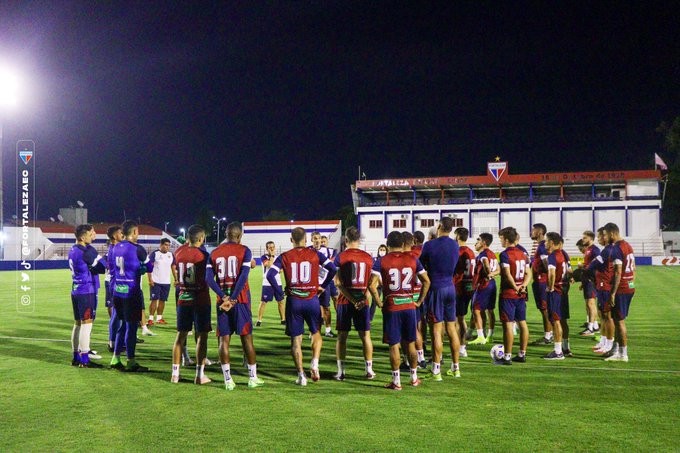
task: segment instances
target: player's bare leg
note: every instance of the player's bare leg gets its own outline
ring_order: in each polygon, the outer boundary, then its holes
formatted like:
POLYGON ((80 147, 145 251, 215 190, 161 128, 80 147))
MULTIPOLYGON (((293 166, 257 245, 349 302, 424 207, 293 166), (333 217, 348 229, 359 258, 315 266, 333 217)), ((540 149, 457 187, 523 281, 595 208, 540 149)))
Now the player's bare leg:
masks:
POLYGON ((420 319, 417 324, 415 345, 419 367, 426 368, 427 364, 425 360, 424 340, 422 324, 424 324, 420 319))
POLYGON ((447 375, 455 375, 455 377, 459 377, 460 375, 459 367, 460 349, 461 342, 459 336, 460 329, 457 321, 452 322, 445 322, 447 334, 448 338, 449 337, 452 361, 450 372, 447 372, 447 375))
POLYGON ((298 385, 305 386, 307 385, 307 381, 303 366, 302 343, 302 336, 291 337, 291 353, 298 376, 295 382, 298 385))
POLYGON ((528 345, 529 339, 529 331, 528 326, 526 321, 518 321, 520 341, 520 347, 519 354, 514 358, 511 359, 516 362, 526 362, 526 353, 528 345))
POLYGON ((460 344, 459 353, 461 355, 464 357, 467 357, 467 351, 466 349, 467 343, 466 339, 467 327, 466 321, 464 316, 458 316, 457 318, 458 332, 458 336, 460 344))
POLYGON ((553 332, 553 326, 549 317, 547 309, 541 309, 542 319, 543 319, 544 331, 546 335, 552 332, 553 332))
POLYGON ((257 377, 257 371, 256 354, 254 346, 252 334, 249 334, 240 336, 245 358, 247 359, 247 366, 249 373, 249 382, 248 384, 249 388, 257 387, 263 384, 265 382, 257 377))
POLYGON ((570 350, 569 341, 569 327, 567 319, 563 319, 559 322, 562 332, 563 353, 567 356, 572 357, 573 355, 570 350))
POLYGON ((375 373, 372 368, 373 354, 373 346, 370 331, 359 331, 358 333, 360 338, 362 342, 362 346, 365 363, 366 379, 372 379, 375 377, 375 373))
POLYGON ((514 340, 513 327, 513 321, 503 321, 503 335, 504 351, 506 362, 512 354, 512 349, 514 340))
POLYGON ((149 310, 149 317, 147 322, 149 325, 153 325, 154 321, 154 315, 155 317, 158 301, 159 300, 152 300, 150 301, 149 310))
POLYGON ((390 383, 385 385, 385 387, 394 390, 401 390, 400 371, 399 367, 401 361, 400 344, 398 343, 389 347, 390 357, 390 362, 392 373, 392 380, 390 383))
POLYGON ((223 335, 225 336, 220 336, 218 341, 219 357, 220 362, 226 389, 228 390, 232 390, 235 388, 235 384, 231 376, 230 363, 230 345, 231 335, 223 335))
POLYGON ((176 338, 173 347, 173 352, 172 354, 173 358, 172 375, 171 382, 175 383, 179 382, 180 376, 180 366, 184 350, 186 344, 186 340, 188 333, 187 331, 181 331, 177 333, 176 338))
POLYGON ((204 370, 207 353, 208 332, 196 332, 196 355, 197 359, 196 364, 196 374, 195 378, 194 383, 200 385, 208 383, 212 381, 204 375, 204 370))
POLYGON ((159 300, 157 305, 156 316, 157 322, 162 322, 160 323, 165 324, 165 321, 161 321, 163 320, 162 316, 163 316, 165 306, 165 302, 161 300, 159 300))
POLYGON ((410 384, 413 386, 418 386, 421 382, 417 375, 418 364, 418 360, 415 342, 408 342, 407 345, 407 352, 409 360, 410 368, 410 384))
POLYGON ((142 335, 149 336, 157 336, 148 328, 147 323, 147 318, 145 310, 142 310, 141 315, 140 326, 142 329, 142 335))
POLYGON ((561 321, 555 320, 553 323, 554 347, 554 351, 544 356, 545 359, 552 360, 560 360, 564 359, 563 348, 563 342, 562 344, 563 336, 563 330, 561 321))
POLYGON ((337 373, 335 376, 336 380, 345 380, 345 370, 344 365, 346 357, 346 351, 347 343, 348 331, 340 331, 339 329, 336 344, 336 358, 338 369, 337 373))
POLYGON ((279 313, 282 325, 283 324, 285 324, 286 317, 285 316, 285 307, 283 301, 279 301, 281 302, 277 302, 278 308, 279 313))
POLYGON ((441 365, 443 349, 443 333, 444 329, 443 322, 438 322, 430 325, 432 345, 433 364, 432 373, 436 379, 437 375, 441 380, 441 365))
POLYGON ((260 301, 259 307, 258 310, 258 315, 257 322, 259 325, 262 321, 264 314, 266 306, 266 304, 264 301, 260 301))
MULTIPOLYGON (((488 326, 487 339, 488 341, 492 340, 495 327, 496 319, 495 315, 494 310, 486 310, 487 316, 486 314, 486 318, 488 321, 488 326)), ((484 316, 484 313, 481 315, 484 316)))
POLYGON ((319 359, 323 341, 319 330, 312 335, 312 340, 311 347, 312 351, 311 370, 312 381, 317 381, 320 379, 319 368, 319 359))

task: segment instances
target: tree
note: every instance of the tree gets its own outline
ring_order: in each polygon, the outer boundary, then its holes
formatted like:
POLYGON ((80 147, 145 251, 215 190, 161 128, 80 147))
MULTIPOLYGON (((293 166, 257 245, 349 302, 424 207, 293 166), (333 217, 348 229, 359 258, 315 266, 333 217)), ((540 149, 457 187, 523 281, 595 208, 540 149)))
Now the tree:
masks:
POLYGON ((663 134, 663 146, 667 153, 664 159, 668 166, 667 183, 665 198, 662 211, 662 228, 666 230, 676 230, 680 229, 680 116, 677 116, 671 125, 663 121, 656 131, 663 134))
POLYGON ((352 205, 344 205, 337 210, 335 214, 325 217, 326 220, 342 220, 342 233, 344 233, 348 227, 352 226, 357 227, 357 217, 355 213, 352 205))
POLYGON ((216 222, 212 219, 215 215, 214 211, 210 210, 206 207, 202 207, 199 211, 196 218, 196 224, 201 225, 205 229, 206 235, 206 240, 212 236, 214 231, 216 227, 216 222))

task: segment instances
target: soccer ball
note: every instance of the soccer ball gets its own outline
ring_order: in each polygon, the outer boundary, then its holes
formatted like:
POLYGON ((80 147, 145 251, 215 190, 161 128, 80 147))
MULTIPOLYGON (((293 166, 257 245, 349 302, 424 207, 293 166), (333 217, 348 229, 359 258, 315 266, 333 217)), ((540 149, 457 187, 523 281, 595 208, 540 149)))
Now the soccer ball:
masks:
POLYGON ((490 351, 490 355, 493 360, 502 360, 504 357, 504 346, 501 344, 497 344, 492 347, 490 351))

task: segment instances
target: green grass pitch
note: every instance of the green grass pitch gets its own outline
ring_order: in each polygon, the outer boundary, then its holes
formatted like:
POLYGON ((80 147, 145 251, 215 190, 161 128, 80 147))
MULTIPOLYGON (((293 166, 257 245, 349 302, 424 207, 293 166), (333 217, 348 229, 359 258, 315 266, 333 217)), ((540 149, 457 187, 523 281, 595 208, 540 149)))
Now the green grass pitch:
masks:
MULTIPOLYGON (((69 271, 38 271, 35 276, 35 312, 17 313, 13 271, 0 274, 0 451, 63 451, 81 449, 100 451, 434 451, 668 451, 680 449, 679 409, 680 393, 680 268, 638 267, 637 291, 628 321, 630 363, 606 363, 589 352, 594 340, 572 336, 571 345, 576 357, 559 363, 541 360, 550 347, 529 347, 527 363, 504 367, 493 366, 488 353, 490 346, 469 347, 470 357, 461 361, 462 379, 445 378, 441 383, 427 381, 420 387, 391 393, 381 387, 390 377, 387 349, 381 342, 381 315, 377 313, 374 331, 376 381, 364 381, 360 343, 355 333, 350 335, 346 382, 335 382, 331 377, 335 370, 334 341, 324 341, 321 359, 322 380, 302 388, 293 385, 295 374, 289 352, 289 341, 284 335, 274 303, 268 307, 263 327, 254 331, 260 375, 267 381, 263 388, 247 389, 247 372, 241 366, 240 341, 232 342, 232 367, 238 385, 236 391, 226 392, 218 365, 207 370, 214 383, 201 387, 188 382, 195 370, 183 369, 183 384, 170 385, 171 349, 174 338, 174 301, 166 308, 167 328, 155 327, 157 335, 138 347, 138 362, 151 367, 151 373, 135 374, 71 367, 70 336, 72 321, 69 271)), ((93 334, 93 346, 109 361, 106 345, 108 319, 102 296, 93 334)), ((571 292, 572 333, 585 320, 582 300, 575 284, 571 292)), ((542 332, 538 313, 530 302, 528 312, 532 341, 542 332)), ((261 270, 257 269, 250 276, 254 311, 260 295, 261 270)), ((216 361, 216 337, 210 336, 209 357, 216 361)), ((305 367, 310 363, 309 341, 305 340, 305 367)), ((497 327, 497 343, 502 331, 497 327)))

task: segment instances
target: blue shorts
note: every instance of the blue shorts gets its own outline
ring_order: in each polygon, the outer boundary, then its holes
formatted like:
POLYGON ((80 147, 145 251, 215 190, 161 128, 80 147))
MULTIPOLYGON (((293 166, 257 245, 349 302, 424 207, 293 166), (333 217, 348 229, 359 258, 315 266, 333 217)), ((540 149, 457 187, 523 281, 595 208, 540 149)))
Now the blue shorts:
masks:
POLYGON ((293 337, 301 336, 304 332, 304 324, 306 322, 311 335, 317 333, 322 322, 320 305, 318 297, 314 297, 310 299, 301 299, 289 296, 286 300, 286 335, 293 337))
POLYGON ((537 310, 547 310, 548 308, 547 287, 547 283, 537 282, 533 281, 532 284, 532 290, 537 310))
POLYGON ((341 331, 350 331, 353 324, 356 331, 370 331, 371 324, 370 317, 370 307, 365 305, 361 310, 357 310, 354 305, 350 303, 351 304, 338 304, 336 308, 336 330, 341 331))
POLYGON ((471 299, 473 295, 464 293, 456 296, 456 316, 463 317, 467 315, 471 299))
POLYGON ((154 285, 150 287, 150 301, 159 301, 166 302, 168 299, 170 288, 170 284, 159 284, 155 283, 154 285))
POLYGON ((105 282, 105 304, 106 308, 113 307, 113 292, 109 283, 110 282, 105 282))
POLYGON ((328 286, 326 291, 324 292, 330 292, 330 295, 333 297, 337 298, 339 294, 338 290, 333 280, 331 280, 329 285, 328 286))
POLYGON ((611 309, 613 318, 614 320, 619 321, 625 320, 627 318, 630 306, 634 293, 630 294, 615 294, 615 306, 611 309))
POLYGON ((114 295, 113 300, 114 307, 119 316, 122 314, 122 317, 125 322, 135 323, 141 322, 141 313, 143 309, 143 295, 140 290, 138 293, 126 298, 122 298, 114 295))
POLYGON ((252 334, 252 316, 250 303, 237 303, 227 312, 224 311, 217 308, 217 337, 236 334, 241 336, 252 334))
POLYGON ((94 320, 96 316, 96 293, 89 294, 71 295, 72 301, 73 316, 75 321, 83 321, 94 320))
POLYGON ((405 342, 409 343, 416 341, 417 321, 416 309, 406 309, 408 310, 392 311, 383 310, 383 342, 391 346, 405 342))
POLYGON ((456 321, 456 300, 455 287, 453 285, 439 289, 429 289, 425 303, 427 306, 427 318, 429 323, 448 322, 452 322, 456 321))
POLYGON ((610 295, 610 291, 606 290, 597 290, 597 301, 598 309, 603 313, 607 313, 611 311, 611 307, 609 304, 610 295))
MULTIPOLYGON (((271 286, 264 286, 263 284, 261 294, 261 301, 266 303, 275 300, 275 295, 274 288, 271 286)), ((283 290, 281 286, 279 286, 279 290, 283 293, 283 290)))
POLYGON ((583 294, 585 300, 594 299, 596 298, 596 293, 595 286, 593 282, 589 280, 587 280, 582 282, 583 294))
POLYGON ((330 307, 330 299, 331 299, 330 295, 329 288, 328 288, 320 294, 318 295, 318 299, 321 307, 328 308, 330 307))
POLYGON ((526 321, 526 299, 513 299, 499 298, 500 312, 500 317, 503 322, 515 322, 526 321))
POLYGON ((473 295, 472 304, 474 310, 482 311, 487 310, 491 310, 495 309, 496 304, 497 290, 495 280, 490 280, 486 288, 480 289, 476 291, 473 295))
POLYGON ((177 305, 177 331, 183 331, 187 332, 195 329, 197 333, 204 333, 212 331, 211 320, 211 304, 206 304, 196 305, 192 304, 190 305, 177 305))
POLYGON ((548 313, 550 321, 556 321, 565 320, 569 319, 569 302, 568 297, 564 297, 564 295, 560 294, 556 291, 548 293, 548 313))

